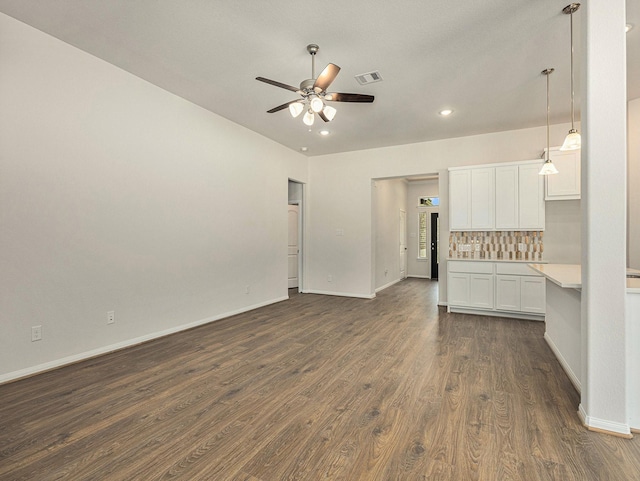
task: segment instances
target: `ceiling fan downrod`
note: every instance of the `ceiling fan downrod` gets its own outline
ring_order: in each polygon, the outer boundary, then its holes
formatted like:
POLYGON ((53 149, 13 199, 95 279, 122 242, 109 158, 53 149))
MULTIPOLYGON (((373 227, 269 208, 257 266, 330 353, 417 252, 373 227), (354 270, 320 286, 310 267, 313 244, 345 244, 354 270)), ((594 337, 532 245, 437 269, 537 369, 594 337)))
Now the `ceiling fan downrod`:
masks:
POLYGON ((315 74, 315 56, 318 50, 319 50, 319 46, 316 44, 309 44, 307 47, 307 51, 308 51, 312 58, 312 72, 311 79, 315 80, 316 79, 315 74))

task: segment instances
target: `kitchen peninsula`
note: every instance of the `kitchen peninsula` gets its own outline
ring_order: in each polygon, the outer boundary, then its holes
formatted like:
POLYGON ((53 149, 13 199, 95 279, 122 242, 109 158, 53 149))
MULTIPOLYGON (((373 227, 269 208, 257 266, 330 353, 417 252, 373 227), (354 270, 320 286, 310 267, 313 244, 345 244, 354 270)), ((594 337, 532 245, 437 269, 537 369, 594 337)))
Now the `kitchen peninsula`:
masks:
MULTIPOLYGON (((529 264, 529 267, 546 277, 546 324, 545 339, 551 348, 577 390, 581 390, 582 361, 581 328, 581 296, 582 282, 580 265, 566 264, 529 264)), ((635 432, 640 430, 640 405, 637 401, 640 397, 640 350, 630 348, 640 343, 640 271, 627 268, 626 295, 626 319, 628 324, 627 341, 627 391, 628 399, 636 402, 629 402, 629 424, 635 432)))

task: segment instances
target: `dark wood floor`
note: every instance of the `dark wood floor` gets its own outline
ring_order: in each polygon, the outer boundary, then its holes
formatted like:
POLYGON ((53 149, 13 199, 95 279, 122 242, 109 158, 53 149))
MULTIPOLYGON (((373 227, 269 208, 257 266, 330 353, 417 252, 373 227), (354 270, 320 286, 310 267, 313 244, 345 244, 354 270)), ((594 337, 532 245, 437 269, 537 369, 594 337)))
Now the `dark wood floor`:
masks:
POLYGON ((436 283, 413 278, 386 289, 373 300, 295 294, 287 301, 29 379, 0 386, 0 478, 4 480, 301 480, 523 480, 640 481, 640 435, 631 441, 586 431, 577 419, 578 396, 545 343, 542 323, 452 314, 436 307, 436 283))

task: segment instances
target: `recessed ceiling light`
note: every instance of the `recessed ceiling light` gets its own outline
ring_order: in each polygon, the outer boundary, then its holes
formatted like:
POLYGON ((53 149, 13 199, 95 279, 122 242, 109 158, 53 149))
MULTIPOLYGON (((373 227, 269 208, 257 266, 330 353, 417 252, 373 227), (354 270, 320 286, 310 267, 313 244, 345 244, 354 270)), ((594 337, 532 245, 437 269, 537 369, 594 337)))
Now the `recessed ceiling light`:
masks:
POLYGON ((299 149, 303 152, 307 152, 308 150, 308 148, 306 147, 302 147, 299 149))
POLYGON ((633 29, 633 25, 631 24, 626 24, 625 31, 626 32, 628 32, 633 29))
POLYGON ((326 136, 330 134, 331 133, 327 130, 323 130, 319 131, 319 134, 323 136, 326 136))
POLYGON ((445 109, 443 110, 442 110, 438 113, 442 116, 448 116, 453 113, 453 110, 449 109, 445 109))

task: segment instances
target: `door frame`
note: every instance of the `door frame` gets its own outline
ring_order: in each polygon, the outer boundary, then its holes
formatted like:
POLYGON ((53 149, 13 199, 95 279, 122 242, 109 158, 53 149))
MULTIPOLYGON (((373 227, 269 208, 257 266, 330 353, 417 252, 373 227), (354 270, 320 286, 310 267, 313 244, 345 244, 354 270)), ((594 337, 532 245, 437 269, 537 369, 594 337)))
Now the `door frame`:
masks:
POLYGON ((295 179, 289 178, 288 177, 287 188, 288 190, 289 183, 299 184, 301 189, 301 199, 288 200, 287 205, 298 205, 298 245, 299 249, 298 260, 298 292, 302 293, 305 292, 305 280, 304 276, 306 263, 305 248, 305 238, 304 234, 305 228, 305 222, 306 189, 306 184, 295 179))
POLYGON ((439 245, 439 210, 429 211, 429 242, 430 246, 429 250, 430 260, 430 279, 438 279, 440 272, 438 255, 440 246, 439 245), (432 246, 434 242, 435 237, 435 256, 434 254, 434 250, 432 246), (434 277, 434 266, 435 264, 436 277, 434 277), (434 215, 435 217, 435 230, 434 228, 434 215))

